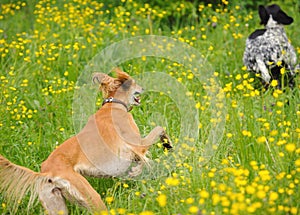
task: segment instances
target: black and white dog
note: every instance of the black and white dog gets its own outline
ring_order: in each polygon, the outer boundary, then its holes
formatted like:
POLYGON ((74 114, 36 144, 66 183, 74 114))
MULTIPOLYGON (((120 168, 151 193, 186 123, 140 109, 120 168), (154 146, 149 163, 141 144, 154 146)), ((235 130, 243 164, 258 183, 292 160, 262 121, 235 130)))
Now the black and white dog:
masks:
POLYGON ((297 57, 294 47, 290 44, 284 29, 284 25, 290 25, 293 21, 293 17, 288 16, 278 5, 274 4, 269 6, 259 6, 259 15, 262 23, 265 27, 264 29, 259 29, 253 32, 246 40, 246 46, 243 58, 243 61, 248 70, 255 72, 260 74, 263 82, 267 87, 272 80, 278 80, 278 87, 281 88, 282 79, 286 84, 293 88, 295 84, 295 80, 296 73, 295 73, 297 57), (282 76, 283 71, 285 71, 285 75, 282 76))

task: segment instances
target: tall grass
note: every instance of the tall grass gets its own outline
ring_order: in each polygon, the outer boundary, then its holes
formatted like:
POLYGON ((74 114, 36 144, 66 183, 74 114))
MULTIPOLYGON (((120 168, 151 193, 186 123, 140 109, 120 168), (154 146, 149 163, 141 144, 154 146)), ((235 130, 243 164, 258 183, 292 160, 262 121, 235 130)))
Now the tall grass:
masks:
MULTIPOLYGON (((266 91, 261 88, 258 78, 247 72, 243 66, 242 58, 246 37, 259 26, 258 12, 242 2, 223 1, 219 4, 183 1, 169 3, 158 1, 156 5, 133 0, 111 3, 107 0, 103 3, 88 0, 82 1, 59 1, 41 0, 39 1, 2 1, 0 9, 0 129, 1 134, 0 153, 13 162, 37 171, 42 163, 55 147, 74 134, 72 104, 77 79, 87 64, 99 52, 110 45, 128 38, 152 34, 175 38, 195 48, 214 69, 213 77, 217 79, 224 95, 224 107, 227 111, 224 121, 225 131, 217 137, 221 140, 213 149, 213 156, 205 157, 205 146, 209 144, 209 131, 217 129, 214 109, 211 105, 212 99, 206 84, 200 83, 187 66, 164 58, 144 57, 124 62, 120 66, 132 75, 138 76, 146 72, 161 72, 175 80, 181 85, 187 100, 194 102, 192 109, 199 113, 198 138, 179 139, 183 114, 167 92, 147 92, 143 97, 143 104, 132 111, 142 134, 147 134, 156 124, 164 125, 173 140, 176 149, 183 147, 187 154, 164 153, 159 144, 151 149, 150 155, 155 163, 162 163, 167 171, 160 176, 141 180, 109 179, 88 179, 105 201, 112 214, 272 214, 299 214, 300 134, 299 76, 295 89, 282 91, 275 88, 266 91)), ((291 1, 276 1, 286 12, 294 17, 294 24, 286 28, 287 34, 300 55, 299 2, 291 1)), ((19 213, 39 214, 44 211, 39 204, 27 212, 26 199, 20 202, 19 213)), ((10 214, 9 202, 0 197, 0 213, 10 214)), ((85 209, 69 204, 70 214, 86 214, 85 209)), ((102 103, 98 99, 97 107, 102 103)))

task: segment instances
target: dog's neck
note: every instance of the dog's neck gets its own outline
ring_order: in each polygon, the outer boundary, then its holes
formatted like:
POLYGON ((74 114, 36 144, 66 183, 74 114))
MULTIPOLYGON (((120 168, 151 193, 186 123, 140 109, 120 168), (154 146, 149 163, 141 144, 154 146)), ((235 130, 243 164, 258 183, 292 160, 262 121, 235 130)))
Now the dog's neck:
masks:
POLYGON ((111 97, 104 99, 103 103, 102 101, 102 106, 106 104, 107 103, 115 103, 120 104, 124 106, 126 109, 128 113, 132 108, 127 106, 126 103, 125 103, 122 101, 118 99, 111 97))

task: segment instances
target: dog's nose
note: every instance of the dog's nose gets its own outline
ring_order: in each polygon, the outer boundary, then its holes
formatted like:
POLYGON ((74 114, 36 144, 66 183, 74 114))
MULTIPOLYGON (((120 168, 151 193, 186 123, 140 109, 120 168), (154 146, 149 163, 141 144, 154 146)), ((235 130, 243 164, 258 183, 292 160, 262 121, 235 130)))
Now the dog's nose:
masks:
POLYGON ((137 90, 141 95, 143 93, 145 89, 141 87, 137 90))

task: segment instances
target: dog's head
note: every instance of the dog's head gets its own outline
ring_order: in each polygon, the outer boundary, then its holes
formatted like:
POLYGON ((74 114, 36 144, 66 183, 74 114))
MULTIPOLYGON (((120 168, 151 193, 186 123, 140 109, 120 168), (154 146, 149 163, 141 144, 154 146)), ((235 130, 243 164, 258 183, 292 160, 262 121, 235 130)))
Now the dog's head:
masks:
POLYGON ((272 19, 278 23, 279 24, 285 25, 289 25, 293 22, 293 18, 287 15, 277 4, 272 4, 274 5, 266 6, 267 7, 260 5, 258 9, 259 11, 259 15, 261 20, 260 24, 267 25, 270 18, 272 15, 272 19))
POLYGON ((134 105, 140 105, 141 100, 140 99, 140 95, 143 91, 143 88, 136 83, 134 79, 130 77, 127 73, 116 67, 115 71, 117 75, 117 77, 115 78, 103 73, 95 73, 93 77, 93 82, 99 84, 99 88, 102 92, 104 98, 114 97, 115 98, 120 100, 129 106, 134 105))

